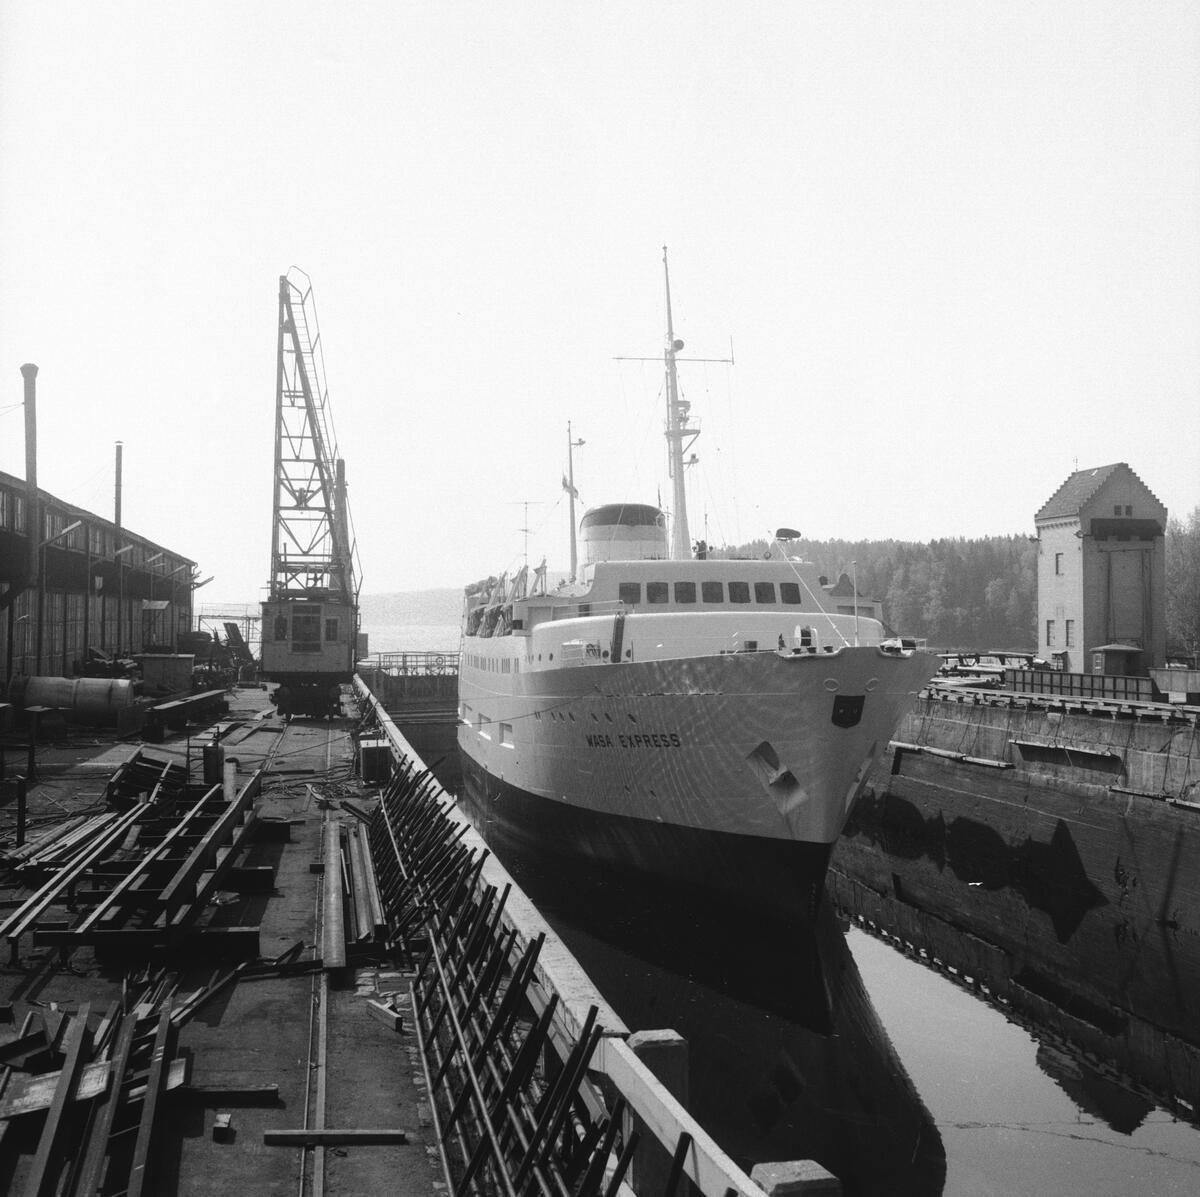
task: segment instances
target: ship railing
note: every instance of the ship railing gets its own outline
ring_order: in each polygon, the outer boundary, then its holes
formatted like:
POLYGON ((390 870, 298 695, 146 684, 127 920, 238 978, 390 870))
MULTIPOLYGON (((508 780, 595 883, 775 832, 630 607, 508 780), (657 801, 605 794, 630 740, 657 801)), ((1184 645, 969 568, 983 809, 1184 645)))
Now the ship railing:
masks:
POLYGON ((422 650, 379 653, 373 654, 359 663, 359 672, 364 674, 372 672, 394 677, 403 676, 434 676, 457 675, 459 671, 460 653, 456 651, 443 651, 422 650))

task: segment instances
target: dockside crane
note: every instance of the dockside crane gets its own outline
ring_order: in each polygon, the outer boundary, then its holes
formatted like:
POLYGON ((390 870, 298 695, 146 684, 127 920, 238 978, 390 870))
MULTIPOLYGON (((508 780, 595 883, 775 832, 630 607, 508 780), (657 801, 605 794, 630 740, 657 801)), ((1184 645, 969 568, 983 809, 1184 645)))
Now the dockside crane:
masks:
POLYGON ((273 532, 269 597, 262 605, 262 671, 267 681, 279 683, 272 698, 282 715, 337 715, 341 683, 351 680, 359 653, 358 564, 348 505, 345 470, 333 432, 315 304, 310 280, 294 267, 279 282, 273 532))

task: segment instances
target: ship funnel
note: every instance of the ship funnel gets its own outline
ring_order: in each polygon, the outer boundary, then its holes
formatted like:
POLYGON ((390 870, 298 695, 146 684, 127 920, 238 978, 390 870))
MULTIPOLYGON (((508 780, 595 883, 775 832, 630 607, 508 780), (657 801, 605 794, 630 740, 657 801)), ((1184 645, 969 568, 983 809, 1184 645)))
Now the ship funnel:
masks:
POLYGON ((669 557, 665 516, 658 507, 640 504, 610 504, 589 510, 583 517, 580 526, 584 546, 586 566, 609 560, 626 561, 630 560, 663 559, 669 557))

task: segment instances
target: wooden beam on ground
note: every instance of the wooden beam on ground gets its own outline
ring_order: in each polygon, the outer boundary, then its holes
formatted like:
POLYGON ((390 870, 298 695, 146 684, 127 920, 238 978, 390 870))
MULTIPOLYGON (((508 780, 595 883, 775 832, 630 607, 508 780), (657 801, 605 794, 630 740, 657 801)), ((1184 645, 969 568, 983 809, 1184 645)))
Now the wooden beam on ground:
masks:
POLYGON ((20 937, 63 891, 73 884, 93 862, 103 856, 145 813, 145 807, 135 807, 107 827, 104 831, 75 861, 52 877, 11 916, 0 925, 0 934, 9 940, 12 960, 17 960, 20 937))
POLYGON ((204 816, 206 806, 212 797, 220 792, 220 787, 214 787, 193 805, 164 837, 141 861, 137 869, 125 876, 81 923, 74 930, 85 934, 110 910, 116 910, 129 890, 138 886, 142 878, 158 863, 167 857, 176 841, 187 835, 195 820, 204 816))
POLYGON ((52 1191, 53 1176, 48 1175, 52 1161, 58 1163, 64 1128, 64 1117, 76 1086, 90 1038, 87 1022, 89 1006, 85 1003, 72 1021, 64 1041, 64 1062, 50 1102, 38 1147, 26 1184, 26 1197, 40 1197, 52 1191))
POLYGON ((147 1187, 148 1167, 160 1097, 168 1066, 167 1051, 172 1030, 171 1017, 171 1002, 169 998, 160 1015, 152 1051, 150 1066, 134 1150, 128 1186, 125 1191, 128 1197, 142 1197, 153 1190, 147 1187))
POLYGON ((264 1130, 263 1145, 298 1147, 364 1145, 402 1145, 408 1143, 408 1133, 402 1129, 368 1128, 337 1129, 332 1128, 264 1130))
POLYGON ((122 1087, 136 1033, 137 1021, 132 1014, 122 1019, 111 1061, 111 1072, 114 1079, 103 1101, 99 1104, 92 1125, 77 1192, 84 1194, 94 1194, 99 1192, 108 1151, 109 1140, 116 1115, 122 1100, 122 1087))
MULTIPOLYGON (((256 773, 220 817, 216 820, 161 893, 158 925, 170 927, 177 924, 183 908, 200 903, 203 896, 215 889, 215 878, 221 874, 218 868, 218 851, 225 846, 239 846, 252 830, 254 819, 253 800, 259 790, 254 781, 260 776, 256 773), (206 871, 210 874, 208 887, 201 885, 201 878, 206 871)), ((225 861, 231 860, 227 853, 225 861)))

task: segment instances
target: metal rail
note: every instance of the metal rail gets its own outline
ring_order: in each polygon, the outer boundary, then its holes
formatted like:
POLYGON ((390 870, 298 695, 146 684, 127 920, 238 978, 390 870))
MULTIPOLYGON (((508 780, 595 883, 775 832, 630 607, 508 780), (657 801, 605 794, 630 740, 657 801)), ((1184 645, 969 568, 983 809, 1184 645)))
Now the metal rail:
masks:
POLYGON ((432 795, 430 776, 409 766, 400 770, 383 795, 370 830, 384 908, 402 948, 410 955, 423 944, 412 982, 414 1020, 428 1076, 439 1148, 453 1193, 513 1197, 530 1185, 544 1197, 598 1197, 618 1192, 630 1160, 634 1137, 623 1132, 623 1102, 595 1119, 578 1093, 600 1035, 593 1010, 585 1031, 551 1083, 537 1066, 549 1044, 550 1015, 530 1020, 528 991, 542 943, 533 942, 515 962, 510 958, 515 936, 500 931, 500 919, 508 893, 477 884, 485 853, 461 845, 461 830, 432 795))
POLYGON ((368 830, 392 948, 414 968, 413 1007, 431 1094, 438 1145, 455 1196, 504 1192, 489 1171, 502 1165, 520 1193, 560 1194, 564 1182, 572 1193, 700 1194, 704 1197, 762 1197, 763 1191, 692 1118, 626 1041, 629 1031, 462 816, 360 677, 355 684, 391 745, 395 772, 368 830), (662 1170, 641 1156, 662 1152, 662 1170), (502 1162, 493 1150, 493 1135, 502 1149, 502 1162))

